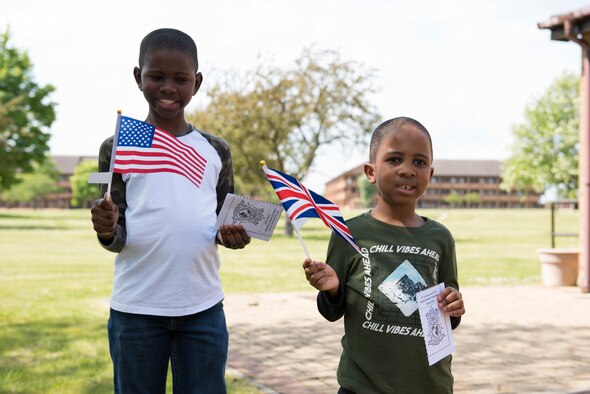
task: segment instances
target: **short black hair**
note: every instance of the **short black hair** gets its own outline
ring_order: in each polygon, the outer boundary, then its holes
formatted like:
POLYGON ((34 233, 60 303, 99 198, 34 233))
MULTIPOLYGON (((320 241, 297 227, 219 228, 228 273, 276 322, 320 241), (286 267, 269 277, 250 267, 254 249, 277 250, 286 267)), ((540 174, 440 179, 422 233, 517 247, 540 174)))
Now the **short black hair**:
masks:
POLYGON ((140 69, 144 65, 146 58, 151 52, 162 49, 179 50, 186 54, 194 60, 196 72, 198 69, 198 63, 197 48, 193 39, 187 34, 178 30, 170 28, 162 28, 153 31, 146 35, 141 42, 139 56, 139 65, 140 69))
POLYGON ((414 119, 407 117, 397 117, 385 121, 382 123, 373 131, 370 143, 369 156, 370 162, 374 163, 377 153, 379 147, 383 138, 391 132, 407 126, 413 127, 418 130, 424 133, 428 138, 430 145, 431 156, 433 156, 432 140, 429 132, 421 123, 414 119))

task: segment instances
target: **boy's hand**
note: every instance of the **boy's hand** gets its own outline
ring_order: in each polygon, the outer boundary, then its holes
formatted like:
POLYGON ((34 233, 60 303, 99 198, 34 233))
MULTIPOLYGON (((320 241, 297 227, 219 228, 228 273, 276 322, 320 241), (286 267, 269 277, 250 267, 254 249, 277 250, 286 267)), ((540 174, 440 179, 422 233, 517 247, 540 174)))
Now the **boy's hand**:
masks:
POLYGON ((117 205, 113 203, 110 194, 105 193, 104 198, 96 200, 91 210, 93 226, 99 238, 106 241, 111 240, 114 236, 119 214, 119 209, 117 205))
POLYGON ((457 317, 462 316, 465 312, 464 304, 461 293, 457 289, 450 287, 446 287, 437 297, 439 304, 439 308, 443 311, 449 313, 449 315, 453 317, 457 317))
POLYGON ((320 291, 327 291, 331 298, 336 298, 339 291, 339 279, 334 269, 324 262, 315 262, 308 258, 304 261, 303 266, 305 272, 306 278, 313 287, 320 291))
POLYGON ((242 225, 221 225, 218 231, 217 236, 219 243, 227 248, 234 249, 241 249, 251 242, 251 238, 246 232, 242 225))

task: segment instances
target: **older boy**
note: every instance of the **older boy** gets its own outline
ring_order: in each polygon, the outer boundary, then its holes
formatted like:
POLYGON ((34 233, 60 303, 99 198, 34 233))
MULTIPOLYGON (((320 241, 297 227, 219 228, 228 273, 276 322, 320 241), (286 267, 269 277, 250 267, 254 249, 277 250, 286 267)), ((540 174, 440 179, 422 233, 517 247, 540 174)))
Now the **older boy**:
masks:
MULTIPOLYGON (((197 48, 191 37, 175 29, 160 29, 149 33, 141 42, 138 67, 133 70, 134 77, 149 106, 146 122, 168 132, 180 142, 194 148, 207 161, 199 187, 183 176, 167 172, 114 174, 112 185, 112 195, 96 201, 91 211, 95 230, 101 245, 108 250, 117 252, 108 328, 110 349, 114 370, 115 393, 165 393, 168 363, 171 362, 174 392, 191 393, 225 393, 224 373, 227 354, 228 336, 222 302, 224 297, 218 273, 220 262, 216 242, 231 248, 242 248, 251 241, 241 226, 223 226, 218 233, 215 227, 217 214, 227 193, 233 191, 232 161, 228 144, 222 139, 196 129, 185 120, 184 110, 201 85, 202 75, 198 70, 197 48)), ((99 170, 108 172, 113 141, 112 136, 101 145, 99 157, 99 170)))

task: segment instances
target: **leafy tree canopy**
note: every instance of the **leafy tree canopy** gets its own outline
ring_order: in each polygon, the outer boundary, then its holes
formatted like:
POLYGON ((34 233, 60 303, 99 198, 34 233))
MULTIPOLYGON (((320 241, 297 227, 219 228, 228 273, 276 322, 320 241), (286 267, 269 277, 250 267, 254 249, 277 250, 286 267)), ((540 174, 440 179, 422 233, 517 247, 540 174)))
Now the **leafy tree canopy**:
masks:
POLYGON ((513 133, 514 141, 511 147, 511 156, 504 162, 502 187, 506 190, 515 189, 525 190, 532 189, 538 192, 543 192, 549 187, 554 187, 562 197, 575 197, 578 187, 579 117, 579 77, 570 73, 564 73, 551 84, 545 93, 528 105, 525 110, 525 122, 513 126, 513 133))
POLYGON ((446 195, 444 198, 444 202, 448 204, 452 207, 454 208, 460 205, 463 201, 463 197, 459 195, 456 191, 452 190, 450 194, 446 195))
POLYGON ((32 73, 32 65, 26 52, 13 48, 9 43, 9 33, 7 29, 0 37, 0 163, 0 190, 6 190, 19 181, 17 174, 29 172, 33 170, 34 163, 42 163, 49 148, 48 143, 50 136, 48 129, 55 120, 55 104, 49 100, 50 94, 54 91, 54 87, 50 85, 40 86, 34 81, 32 73))
POLYGON ((59 180, 59 173, 54 164, 48 157, 42 163, 32 163, 32 172, 28 173, 22 173, 15 176, 16 180, 15 184, 11 188, 0 193, 0 200, 10 203, 28 203, 41 200, 49 194, 60 191, 60 187, 55 183, 59 180))
POLYGON ((306 175, 321 147, 340 142, 343 149, 351 144, 366 143, 366 137, 375 126, 378 120, 375 108, 369 101, 369 96, 376 91, 372 85, 373 74, 354 61, 342 60, 337 51, 305 49, 291 68, 285 70, 263 61, 243 77, 228 73, 223 81, 216 82, 208 91, 209 103, 204 109, 200 109, 190 116, 191 122, 201 129, 207 130, 228 140, 231 145, 236 177, 245 192, 260 191, 265 179, 259 165, 260 160, 266 160, 269 166, 301 179, 306 175))
POLYGON ((93 201, 100 197, 99 185, 88 183, 88 175, 92 172, 98 172, 98 163, 94 160, 84 160, 77 165, 72 176, 70 178, 70 182, 72 190, 72 197, 71 204, 75 207, 83 207, 87 206, 89 202, 93 201))
POLYGON ((469 207, 477 206, 482 203, 482 199, 479 193, 475 192, 469 192, 462 198, 469 207))
POLYGON ((364 173, 358 177, 357 181, 359 189, 360 194, 361 204, 365 207, 374 207, 378 192, 377 188, 374 184, 370 183, 366 176, 365 177, 364 173))

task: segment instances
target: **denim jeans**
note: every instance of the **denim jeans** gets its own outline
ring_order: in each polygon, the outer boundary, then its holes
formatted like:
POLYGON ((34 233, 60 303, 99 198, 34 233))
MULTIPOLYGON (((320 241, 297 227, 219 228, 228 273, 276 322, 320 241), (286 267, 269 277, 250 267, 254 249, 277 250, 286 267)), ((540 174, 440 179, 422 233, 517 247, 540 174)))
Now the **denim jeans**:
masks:
POLYGON ((192 393, 207 394, 225 393, 225 366, 227 358, 228 334, 222 302, 207 310, 193 315, 177 317, 167 317, 132 314, 111 310, 108 325, 109 346, 114 370, 114 381, 115 393, 123 394, 138 393, 154 394, 165 393, 168 365, 170 360, 172 368, 173 392, 177 394, 192 393))

